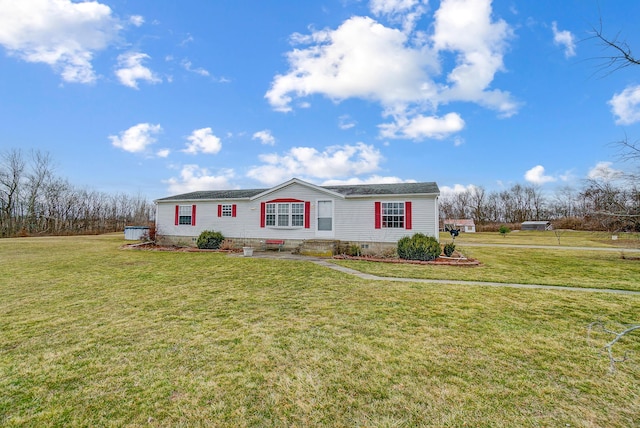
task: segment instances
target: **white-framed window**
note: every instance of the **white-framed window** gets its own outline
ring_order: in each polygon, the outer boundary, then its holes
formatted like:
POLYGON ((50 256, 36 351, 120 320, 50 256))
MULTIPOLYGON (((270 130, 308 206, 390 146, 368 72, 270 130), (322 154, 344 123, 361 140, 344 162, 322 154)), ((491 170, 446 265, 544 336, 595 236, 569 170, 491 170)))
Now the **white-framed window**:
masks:
POLYGON ((192 205, 181 205, 179 206, 178 215, 178 224, 181 225, 192 225, 192 216, 193 210, 192 205))
POLYGON ((272 204, 266 204, 266 213, 265 222, 266 226, 270 226, 272 227, 276 225, 276 204, 270 203, 272 204))
POLYGON ((317 227, 318 231, 333 231, 333 224, 332 226, 333 219, 333 205, 332 201, 328 200, 329 201, 318 201, 317 217, 317 227))
POLYGON ((382 202, 381 206, 382 228, 405 228, 405 202, 382 202))
POLYGON ((223 204, 221 209, 221 213, 222 217, 232 217, 233 213, 233 205, 231 204, 223 204))
POLYGON ((302 202, 280 202, 278 203, 266 203, 265 216, 265 225, 272 227, 305 227, 305 204, 302 202))

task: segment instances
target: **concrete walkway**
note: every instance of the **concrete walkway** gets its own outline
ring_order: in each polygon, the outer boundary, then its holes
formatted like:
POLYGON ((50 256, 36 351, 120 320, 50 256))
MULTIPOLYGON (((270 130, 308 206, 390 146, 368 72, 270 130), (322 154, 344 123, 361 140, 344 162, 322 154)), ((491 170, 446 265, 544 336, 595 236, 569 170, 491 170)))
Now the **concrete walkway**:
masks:
POLYGON ((540 249, 557 250, 567 250, 590 251, 616 252, 621 253, 629 252, 634 253, 640 252, 640 248, 607 247, 594 247, 572 246, 562 246, 540 245, 518 244, 493 244, 481 243, 457 242, 456 247, 491 247, 514 248, 540 249))
POLYGON ((528 289, 541 289, 559 291, 569 291, 592 292, 629 295, 636 295, 640 296, 640 291, 590 288, 586 288, 563 286, 555 286, 535 284, 501 283, 495 282, 473 281, 449 280, 427 279, 387 277, 383 277, 365 273, 359 271, 335 264, 327 260, 310 260, 319 265, 345 273, 356 276, 362 279, 376 281, 406 282, 438 284, 449 284, 496 287, 506 287, 528 289))
POLYGON ((450 280, 405 278, 391 277, 384 277, 361 272, 353 269, 335 264, 329 259, 314 257, 297 255, 286 252, 281 252, 267 251, 265 252, 254 252, 253 258, 263 258, 307 261, 312 262, 320 266, 358 277, 365 280, 374 281, 405 282, 436 284, 448 284, 478 286, 519 288, 524 289, 535 289, 559 291, 569 291, 599 293, 603 293, 640 296, 640 291, 592 288, 585 288, 565 286, 555 286, 536 284, 502 283, 496 282, 474 281, 450 280))

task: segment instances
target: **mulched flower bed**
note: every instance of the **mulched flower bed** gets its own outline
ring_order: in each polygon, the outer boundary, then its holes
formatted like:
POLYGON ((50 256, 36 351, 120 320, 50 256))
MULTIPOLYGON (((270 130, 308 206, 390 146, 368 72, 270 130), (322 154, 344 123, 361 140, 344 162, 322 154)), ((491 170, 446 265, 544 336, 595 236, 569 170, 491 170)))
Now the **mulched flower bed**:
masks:
POLYGON ((459 266, 479 266, 480 262, 476 259, 466 258, 460 256, 456 257, 447 257, 443 256, 431 261, 409 260, 397 258, 386 258, 371 256, 359 256, 337 255, 332 257, 336 259, 370 261, 374 262, 391 263, 426 265, 436 265, 459 266))
MULTIPOLYGON (((424 265, 438 265, 461 266, 476 266, 481 265, 479 261, 475 259, 463 257, 460 253, 454 252, 453 257, 449 257, 441 256, 435 260, 431 261, 408 260, 404 259, 388 257, 378 257, 369 255, 365 256, 349 256, 344 254, 332 256, 333 259, 370 261, 373 262, 411 264, 424 265)), ((216 250, 200 249, 196 247, 160 246, 153 243, 136 243, 134 244, 126 244, 121 247, 123 249, 134 249, 152 251, 192 252, 214 252, 235 253, 242 252, 242 249, 224 250, 216 250)))

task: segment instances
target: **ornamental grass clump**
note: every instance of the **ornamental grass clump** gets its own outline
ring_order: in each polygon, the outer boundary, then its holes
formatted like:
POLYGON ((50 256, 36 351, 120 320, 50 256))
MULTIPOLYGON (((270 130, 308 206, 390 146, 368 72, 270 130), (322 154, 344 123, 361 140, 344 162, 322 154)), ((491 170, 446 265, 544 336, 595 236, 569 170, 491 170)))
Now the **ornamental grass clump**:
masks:
POLYGON ((439 257, 441 253, 441 248, 439 243, 435 238, 427 236, 421 233, 417 233, 410 237, 408 236, 401 238, 398 242, 398 247, 397 252, 399 257, 403 259, 412 260, 431 261, 439 257))
POLYGON ((210 231, 203 231, 199 236, 197 240, 196 244, 199 249, 219 249, 221 245, 225 238, 220 232, 210 231))

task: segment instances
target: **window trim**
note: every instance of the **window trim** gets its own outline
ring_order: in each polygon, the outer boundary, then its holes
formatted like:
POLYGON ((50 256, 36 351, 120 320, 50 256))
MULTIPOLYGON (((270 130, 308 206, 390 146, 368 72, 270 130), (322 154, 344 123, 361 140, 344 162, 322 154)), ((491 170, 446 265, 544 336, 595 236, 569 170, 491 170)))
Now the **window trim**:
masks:
POLYGON ((375 201, 375 229, 395 229, 412 230, 412 201, 375 201), (399 210, 400 206, 388 208, 392 204, 401 204, 402 214, 392 212, 395 210, 399 210), (391 213, 384 211, 391 209, 391 213))
POLYGON ((195 204, 191 205, 175 205, 175 226, 196 226, 196 205, 195 204), (186 213, 189 212, 188 216, 186 213))
POLYGON ((260 223, 261 227, 277 229, 306 229, 310 228, 310 202, 296 199, 290 199, 277 199, 261 203, 261 216, 260 223), (283 222, 286 218, 286 224, 283 222))

